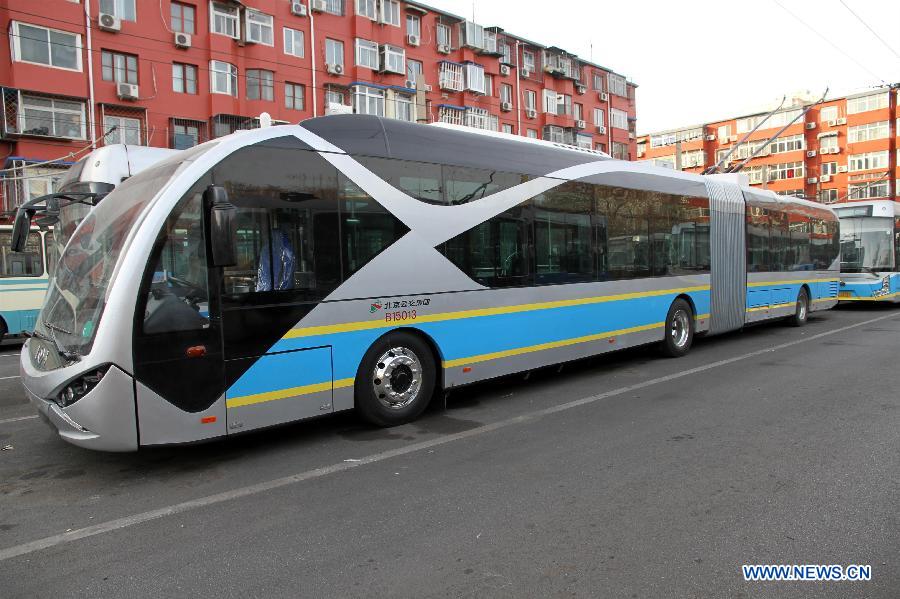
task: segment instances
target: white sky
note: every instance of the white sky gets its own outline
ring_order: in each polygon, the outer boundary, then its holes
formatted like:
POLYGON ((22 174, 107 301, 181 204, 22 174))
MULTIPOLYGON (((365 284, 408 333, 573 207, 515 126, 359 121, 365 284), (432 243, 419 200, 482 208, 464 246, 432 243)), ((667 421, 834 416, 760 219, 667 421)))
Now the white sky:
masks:
MULTIPOLYGON (((900 82, 900 58, 880 41, 842 5, 840 0, 777 0, 841 50, 837 50, 794 18, 773 0, 549 0, 474 0, 476 22, 485 26, 496 26, 541 44, 558 46, 625 75, 638 84, 637 95, 638 132, 643 133, 696 124, 774 107, 783 95, 808 90, 817 97, 830 86, 829 98, 865 90, 882 82, 900 82)), ((843 0, 900 55, 900 36, 896 35, 900 21, 900 0, 843 0)), ((423 0, 426 4, 472 19, 473 0, 423 0)))

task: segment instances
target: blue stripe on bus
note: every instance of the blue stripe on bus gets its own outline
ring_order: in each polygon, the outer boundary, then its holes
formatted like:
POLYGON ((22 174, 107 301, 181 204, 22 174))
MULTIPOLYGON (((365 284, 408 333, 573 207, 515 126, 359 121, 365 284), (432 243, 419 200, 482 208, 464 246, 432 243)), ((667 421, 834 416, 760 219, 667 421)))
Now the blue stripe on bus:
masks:
POLYGON ((0 315, 6 323, 8 334, 20 334, 26 331, 32 331, 40 309, 30 309, 28 310, 4 310, 0 311, 0 315))

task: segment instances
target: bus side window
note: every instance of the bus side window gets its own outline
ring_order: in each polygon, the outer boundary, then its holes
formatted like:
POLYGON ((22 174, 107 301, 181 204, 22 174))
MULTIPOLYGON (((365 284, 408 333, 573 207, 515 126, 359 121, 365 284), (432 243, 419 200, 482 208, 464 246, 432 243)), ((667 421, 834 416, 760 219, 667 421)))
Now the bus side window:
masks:
POLYGON ((752 205, 748 201, 747 208, 747 243, 747 272, 770 272, 769 227, 768 210, 752 205))
POLYGON ((589 184, 570 181, 532 199, 533 211, 535 272, 535 284, 591 281, 595 278, 594 261, 592 257, 592 190, 589 184))
POLYGON ((651 251, 648 216, 649 206, 649 192, 616 187, 596 186, 597 211, 608 219, 608 262, 609 278, 614 280, 647 277, 651 275, 651 251))
POLYGON ((408 232, 408 228, 398 219, 351 181, 341 174, 339 178, 340 198, 340 222, 341 242, 340 255, 342 256, 343 276, 345 280, 408 232))
POLYGON ((0 277, 38 277, 44 273, 41 234, 35 230, 29 233, 24 252, 11 252, 10 246, 11 240, 11 231, 2 231, 0 235, 0 277))

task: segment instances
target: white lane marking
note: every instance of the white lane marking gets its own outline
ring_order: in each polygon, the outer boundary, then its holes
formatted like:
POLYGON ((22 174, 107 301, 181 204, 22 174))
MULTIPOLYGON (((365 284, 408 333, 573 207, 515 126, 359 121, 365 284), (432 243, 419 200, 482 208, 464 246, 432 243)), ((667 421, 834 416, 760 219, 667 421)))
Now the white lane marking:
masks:
POLYGON ((10 376, 0 377, 0 380, 5 380, 16 379, 20 378, 20 375, 12 375, 14 376, 10 376))
POLYGON ((891 318, 896 318, 899 314, 890 314, 781 344, 710 363, 705 365, 557 405, 465 431, 412 444, 363 457, 354 462, 342 462, 247 486, 203 497, 47 537, 0 550, 0 561, 32 553, 73 541, 106 533, 169 516, 220 503, 258 494, 290 485, 382 461, 491 432, 519 424, 532 421, 557 413, 662 383, 686 377, 738 362, 826 337, 891 318))
POLYGON ((0 358, 9 357, 19 357, 21 354, 18 352, 14 353, 12 353, 0 354, 0 358))
POLYGON ((36 415, 30 415, 26 416, 11 418, 0 420, 0 425, 14 422, 35 419, 39 417, 36 415))

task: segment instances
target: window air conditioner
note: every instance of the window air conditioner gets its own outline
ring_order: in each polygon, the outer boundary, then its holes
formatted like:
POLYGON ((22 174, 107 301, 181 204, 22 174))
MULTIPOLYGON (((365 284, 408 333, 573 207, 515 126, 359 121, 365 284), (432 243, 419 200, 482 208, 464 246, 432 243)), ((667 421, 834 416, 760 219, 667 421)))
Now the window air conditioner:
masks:
POLYGON ((603 125, 600 125, 596 126, 596 132, 601 135, 605 135, 606 133, 606 127, 603 125))
POLYGON ((98 25, 101 30, 112 32, 117 32, 121 30, 121 19, 113 14, 105 13, 100 13, 98 16, 98 25))
POLYGON ((577 119, 576 121, 575 119, 575 127, 579 129, 583 129, 587 126, 584 120, 577 119))
POLYGON ((537 113, 535 109, 526 109, 525 112, 527 118, 531 119, 536 118, 537 113))
POLYGON ((845 118, 839 118, 835 121, 837 125, 846 125, 847 121, 847 119, 845 118))
POLYGON ((450 45, 446 44, 438 44, 437 49, 438 52, 442 54, 448 54, 452 51, 450 45))
POLYGON ((847 165, 841 165, 837 167, 837 172, 841 173, 845 173, 848 172, 849 168, 847 165))
POLYGON ((512 110, 512 106, 511 102, 501 102, 500 107, 501 111, 506 112, 508 112, 512 110))
POLYGON ((812 158, 816 156, 817 152, 814 150, 810 150, 806 152, 807 159, 808 158, 812 158))
POLYGON ((419 36, 411 34, 410 34, 408 35, 407 36, 407 44, 411 46, 419 46, 420 44, 420 40, 419 36))
POLYGON ((815 129, 817 125, 816 124, 815 122, 808 122, 806 123, 805 124, 805 129, 807 130, 811 130, 815 129))
POLYGON ((820 180, 821 183, 826 183, 831 181, 831 175, 822 175, 819 180, 820 180))
POLYGON ((117 83, 117 97, 124 100, 137 100, 139 97, 139 90, 138 85, 125 83, 117 83))
POLYGON ((317 12, 325 12, 327 8, 326 0, 310 0, 310 10, 317 12))
POLYGON ((326 70, 328 74, 335 75, 342 75, 344 71, 343 65, 339 64, 326 64, 326 70))
POLYGON ((503 76, 509 76, 511 71, 510 67, 507 65, 500 65, 499 70, 500 75, 503 76))
POLYGON ((810 177, 808 178, 807 179, 807 184, 815 184, 818 182, 818 178, 816 177, 810 177))
POLYGON ((607 102, 609 98, 608 93, 604 92, 599 92, 599 100, 602 102, 607 102))
POLYGON ((298 1, 293 1, 291 4, 291 13, 296 16, 305 17, 307 16, 307 9, 306 5, 302 2, 298 1))
POLYGON ((176 32, 174 35, 174 43, 176 47, 181 48, 190 48, 192 40, 191 35, 186 33, 176 32))
POLYGON ((715 134, 711 134, 706 136, 706 141, 710 141, 711 142, 716 140, 717 138, 715 134))

